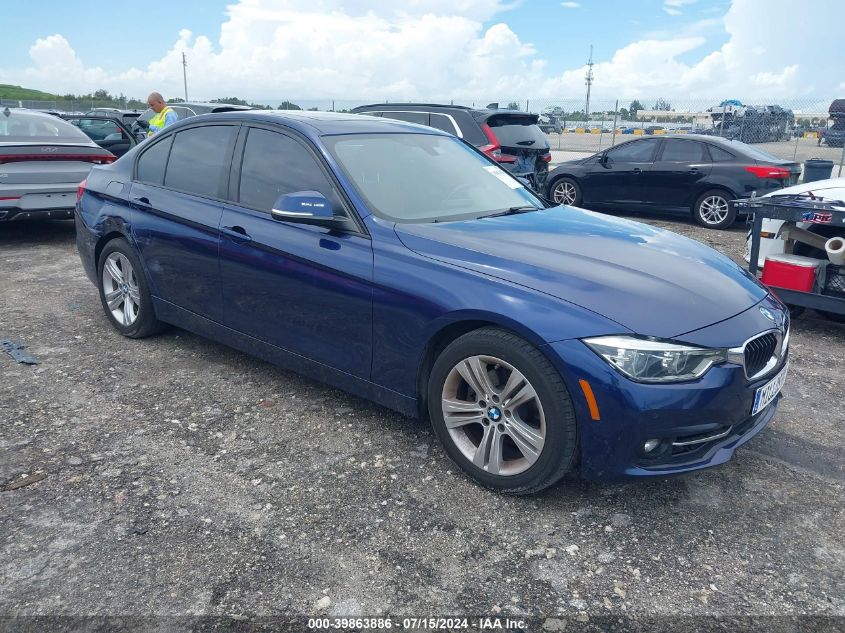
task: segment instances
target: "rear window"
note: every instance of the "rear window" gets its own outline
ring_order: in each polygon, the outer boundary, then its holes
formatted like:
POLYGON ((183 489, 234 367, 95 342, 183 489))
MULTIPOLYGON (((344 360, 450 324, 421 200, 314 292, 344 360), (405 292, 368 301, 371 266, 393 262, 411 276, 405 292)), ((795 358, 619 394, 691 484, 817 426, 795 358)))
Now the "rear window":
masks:
POLYGON ((91 141, 88 136, 74 126, 60 118, 45 114, 9 110, 9 114, 5 115, 6 110, 0 110, 0 142, 60 143, 75 143, 90 144, 91 141))
POLYGON ((754 146, 738 141, 730 141, 731 145, 736 146, 739 151, 754 159, 754 160, 779 163, 785 162, 784 160, 754 146))
POLYGON ((507 147, 530 149, 545 149, 549 147, 547 137, 533 121, 533 117, 521 117, 517 115, 494 115, 486 121, 501 145, 507 147))
POLYGON ((727 162, 731 161, 735 159, 734 155, 714 145, 708 145, 708 149, 713 162, 727 162))

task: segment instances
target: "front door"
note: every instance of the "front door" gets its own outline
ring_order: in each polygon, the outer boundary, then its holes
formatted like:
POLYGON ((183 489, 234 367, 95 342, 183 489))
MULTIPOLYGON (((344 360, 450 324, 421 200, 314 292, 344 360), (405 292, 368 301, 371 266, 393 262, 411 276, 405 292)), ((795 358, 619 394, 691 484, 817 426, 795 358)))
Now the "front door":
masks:
POLYGON ((604 204, 639 206, 646 200, 646 179, 643 177, 652 167, 659 139, 641 139, 621 144, 605 151, 604 160, 595 162, 589 170, 588 179, 589 196, 585 195, 585 201, 604 204))
POLYGON ((233 201, 225 206, 222 214, 220 270, 226 326, 318 362, 366 379, 370 378, 372 337, 372 292, 373 254, 369 237, 362 233, 330 231, 324 228, 284 222, 272 218, 270 211, 276 199, 283 194, 306 190, 319 191, 331 201, 336 214, 350 213, 323 164, 303 141, 269 128, 252 127, 244 129, 243 156, 239 171, 233 174, 233 201))

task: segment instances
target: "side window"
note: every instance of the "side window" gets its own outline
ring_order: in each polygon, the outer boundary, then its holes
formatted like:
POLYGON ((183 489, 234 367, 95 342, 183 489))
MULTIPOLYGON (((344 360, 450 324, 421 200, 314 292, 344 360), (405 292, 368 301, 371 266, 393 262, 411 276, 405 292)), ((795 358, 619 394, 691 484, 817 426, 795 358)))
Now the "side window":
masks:
POLYGON ((230 167, 231 143, 237 128, 233 126, 210 125, 202 127, 192 128, 176 134, 168 162, 164 183, 166 187, 189 193, 210 197, 221 197, 224 193, 230 167))
POLYGON ((654 140, 645 140, 639 141, 627 142, 608 151, 608 156, 612 161, 621 162, 646 163, 653 161, 658 141, 654 140))
POLYGON ((708 145, 709 152, 713 162, 726 162, 731 161, 735 159, 734 155, 713 145, 708 145))
POLYGON ((703 144, 691 140, 665 139, 661 160, 668 162, 695 163, 699 163, 703 161, 709 161, 709 157, 705 156, 703 144))
POLYGON ((429 114, 426 112, 410 112, 404 111, 400 112, 392 111, 385 111, 382 115, 383 117, 407 122, 425 125, 429 125, 429 114))
POLYGON ((239 191, 239 203, 245 206, 269 212, 279 196, 289 193, 310 190, 321 192, 332 204, 336 213, 341 213, 342 207, 334 188, 314 157, 300 142, 283 134, 251 127, 246 141, 241 168, 239 191))
POLYGON ((136 174, 136 179, 142 182, 159 186, 163 185, 166 166, 172 143, 173 136, 169 136, 164 139, 154 143, 140 155, 137 163, 136 174))
POLYGON ((450 118, 444 114, 434 113, 430 113, 430 126, 447 132, 458 136, 458 131, 450 118))

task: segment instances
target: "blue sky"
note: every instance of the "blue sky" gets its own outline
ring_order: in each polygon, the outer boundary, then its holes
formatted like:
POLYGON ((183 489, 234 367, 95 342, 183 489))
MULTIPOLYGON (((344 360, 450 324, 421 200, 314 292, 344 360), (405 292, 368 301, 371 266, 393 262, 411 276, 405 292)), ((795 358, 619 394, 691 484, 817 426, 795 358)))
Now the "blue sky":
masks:
POLYGON ((700 0, 145 0, 141 2, 7 2, 3 6, 3 53, 0 57, 0 81, 60 93, 84 93, 101 88, 140 97, 154 89, 174 96, 182 94, 182 52, 187 55, 191 98, 237 96, 262 102, 288 98, 340 99, 368 101, 418 99, 442 100, 582 99, 589 46, 594 44, 595 99, 672 97, 673 101, 717 102, 725 98, 806 100, 845 96, 845 65, 841 61, 842 26, 845 22, 845 2, 824 0, 700 0))
MULTIPOLYGON (((180 30, 187 28, 197 35, 206 35, 216 44, 230 0, 144 0, 140 2, 111 1, 106 4, 114 10, 114 26, 133 23, 154 25, 146 28, 104 28, 102 2, 51 2, 49 11, 41 11, 34 2, 18 2, 4 5, 4 21, 15 25, 15 29, 4 32, 4 67, 23 66, 30 63, 28 48, 39 38, 58 33, 63 34, 86 65, 96 65, 116 74, 131 67, 143 67, 162 56, 177 38, 180 30), (129 18, 133 15, 163 16, 149 20, 129 18)), ((608 59, 616 50, 646 34, 672 33, 706 19, 723 15, 731 4, 725 0, 700 0, 691 5, 681 6, 679 15, 671 15, 663 10, 665 0, 579 0, 577 8, 566 8, 557 0, 525 0, 514 8, 497 14, 483 23, 487 26, 502 21, 506 22, 522 41, 533 44, 548 61, 549 71, 559 72, 588 60, 590 43, 594 45, 594 60, 608 59)), ((689 58, 701 56, 718 49, 726 39, 725 33, 713 32, 705 45, 689 58)))

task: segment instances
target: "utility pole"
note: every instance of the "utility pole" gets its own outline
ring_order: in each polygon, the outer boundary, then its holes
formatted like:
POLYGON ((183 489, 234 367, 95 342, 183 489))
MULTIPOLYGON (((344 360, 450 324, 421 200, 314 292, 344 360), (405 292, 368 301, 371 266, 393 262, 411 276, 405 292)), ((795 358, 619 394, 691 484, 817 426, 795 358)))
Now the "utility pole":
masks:
POLYGON ((588 126, 589 120, 589 107, 591 87, 593 80, 593 45, 590 45, 590 57, 587 64, 588 68, 585 78, 586 92, 585 119, 588 126))
POLYGON ((186 56, 184 52, 182 52, 183 77, 184 87, 185 103, 188 99, 187 81, 186 74, 186 66, 187 68, 186 56))

